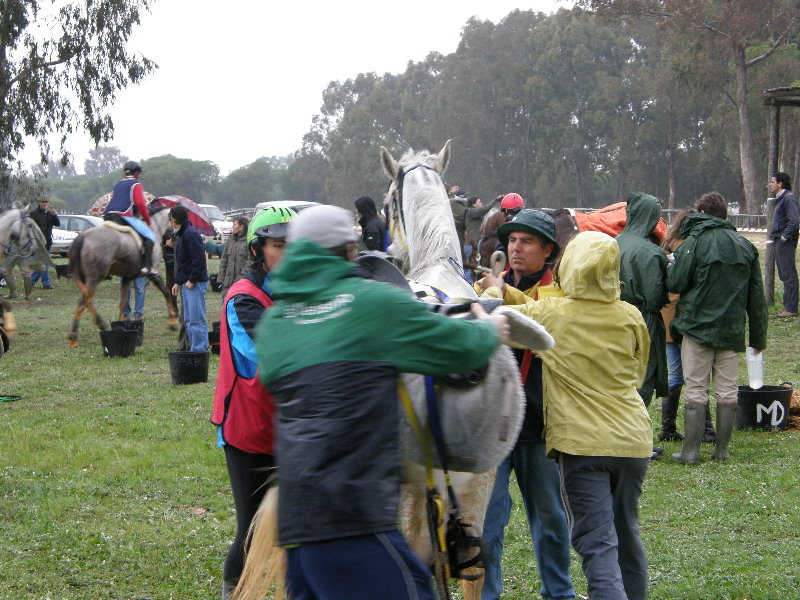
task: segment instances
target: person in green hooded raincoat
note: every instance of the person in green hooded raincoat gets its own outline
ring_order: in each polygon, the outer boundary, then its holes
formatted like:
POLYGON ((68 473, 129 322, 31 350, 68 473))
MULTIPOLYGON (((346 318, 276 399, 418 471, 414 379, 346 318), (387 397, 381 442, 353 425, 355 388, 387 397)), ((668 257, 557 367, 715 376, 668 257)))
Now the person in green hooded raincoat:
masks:
POLYGON ((621 255, 620 276, 622 284, 621 299, 635 306, 640 312, 646 324, 650 339, 650 349, 646 373, 639 392, 646 407, 650 405, 654 390, 659 398, 668 395, 666 347, 666 331, 660 310, 668 303, 666 284, 668 262, 665 252, 650 239, 661 217, 661 205, 655 197, 639 192, 632 192, 628 197, 626 226, 616 239, 621 255))

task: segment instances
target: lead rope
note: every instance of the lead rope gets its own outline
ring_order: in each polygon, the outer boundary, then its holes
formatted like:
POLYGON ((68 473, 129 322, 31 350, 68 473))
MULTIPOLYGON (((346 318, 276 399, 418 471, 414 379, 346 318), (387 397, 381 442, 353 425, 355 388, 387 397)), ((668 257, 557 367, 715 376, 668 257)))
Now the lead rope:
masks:
POLYGON ((435 485, 431 447, 431 439, 430 430, 424 430, 420 423, 411 401, 406 387, 402 381, 398 381, 398 393, 409 420, 410 425, 419 443, 424 455, 426 478, 426 513, 429 532, 432 544, 433 556, 433 574, 440 600, 450 600, 449 582, 450 576, 450 567, 448 559, 446 536, 444 521, 444 504, 435 485))

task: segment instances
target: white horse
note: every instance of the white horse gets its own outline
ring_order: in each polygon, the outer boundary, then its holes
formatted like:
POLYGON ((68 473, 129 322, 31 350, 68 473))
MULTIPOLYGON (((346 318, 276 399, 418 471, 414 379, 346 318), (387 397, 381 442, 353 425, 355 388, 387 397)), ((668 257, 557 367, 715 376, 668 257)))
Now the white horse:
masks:
MULTIPOLYGON (((495 468, 512 449, 522 424, 525 402, 517 365, 509 349, 503 345, 494 353, 482 381, 471 387, 457 389, 439 381, 437 399, 443 427, 451 481, 461 509, 462 520, 471 525, 475 534, 480 533, 495 477, 495 468)), ((461 255, 449 202, 441 177, 449 159, 449 141, 439 154, 407 152, 398 163, 385 148, 381 148, 383 167, 392 179, 386 201, 390 211, 390 231, 393 237, 392 254, 401 263, 412 286, 424 294, 423 301, 435 303, 475 300, 477 295, 465 278, 461 265, 461 255)), ((284 557, 273 548, 277 538, 276 500, 277 492, 274 486, 267 494, 254 521, 252 539, 240 584, 232 596, 238 600, 253 600, 265 597, 270 582, 276 582, 276 598, 282 597, 281 577, 284 557)), ((403 531, 415 551, 426 561, 432 560, 432 542, 427 528, 426 507, 426 475, 423 455, 405 412, 401 406, 400 417, 402 425, 406 480, 401 505, 403 531)), ((552 347, 552 338, 534 322, 527 319, 512 325, 512 340, 539 348, 552 347)), ((420 421, 427 423, 424 377, 404 374, 403 380, 420 421)), ((472 568, 463 573, 477 579, 462 582, 465 600, 478 600, 482 585, 482 569, 472 568)), ((442 471, 437 471, 435 477, 441 498, 448 501, 442 471)), ((519 313, 508 311, 509 317, 518 319, 519 313)), ((432 456, 435 466, 442 466, 437 456, 432 456)))
MULTIPOLYGON (((475 300, 478 295, 466 279, 461 264, 461 252, 448 196, 441 178, 451 157, 449 140, 438 154, 409 151, 397 162, 386 148, 381 148, 382 166, 392 180, 385 201, 389 216, 389 230, 393 241, 389 251, 401 265, 412 285, 426 302, 454 302, 475 300)), ((444 435, 452 468, 464 470, 450 474, 464 521, 472 525, 478 534, 482 529, 485 513, 494 482, 496 467, 511 450, 516 440, 524 415, 524 396, 517 366, 509 349, 503 345, 494 353, 485 378, 480 384, 464 389, 440 386, 439 403, 446 431, 444 435), (471 458, 477 454, 482 458, 480 462, 462 461, 458 458, 471 458), (487 428, 477 432, 479 423, 487 428)), ((408 475, 401 504, 401 511, 404 533, 417 553, 425 560, 431 556, 431 543, 425 524, 425 480, 419 454, 406 426, 405 444, 407 456, 413 458, 406 468, 408 475)), ((482 586, 483 569, 472 569, 473 581, 461 581, 465 600, 479 599, 482 586)), ((413 399, 424 399, 423 377, 404 374, 403 379, 413 399)), ((414 404, 419 414, 425 415, 424 401, 418 400, 414 404)), ((437 476, 437 487, 443 487, 440 472, 437 476)))

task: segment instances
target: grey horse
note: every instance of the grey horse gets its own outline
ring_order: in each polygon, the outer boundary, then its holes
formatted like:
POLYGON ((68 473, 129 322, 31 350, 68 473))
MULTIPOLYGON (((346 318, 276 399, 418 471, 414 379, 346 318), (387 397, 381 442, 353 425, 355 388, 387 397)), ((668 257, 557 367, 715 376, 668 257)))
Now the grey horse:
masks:
MULTIPOLYGON (((77 347, 80 319, 83 311, 88 309, 93 316, 95 324, 102 330, 108 329, 109 325, 98 313, 92 301, 99 283, 112 276, 120 276, 122 280, 118 319, 122 321, 125 301, 131 280, 140 276, 141 258, 140 246, 135 234, 106 221, 103 225, 86 230, 77 236, 69 247, 70 272, 81 294, 78 303, 69 335, 70 347, 77 347)), ((154 275, 148 277, 165 297, 169 314, 168 327, 172 330, 178 330, 178 312, 171 294, 160 275, 154 275)), ((169 225, 168 209, 157 209, 151 215, 152 228, 158 240, 162 238, 169 225)), ((160 244, 154 244, 152 259, 154 265, 160 264, 162 256, 160 244)))

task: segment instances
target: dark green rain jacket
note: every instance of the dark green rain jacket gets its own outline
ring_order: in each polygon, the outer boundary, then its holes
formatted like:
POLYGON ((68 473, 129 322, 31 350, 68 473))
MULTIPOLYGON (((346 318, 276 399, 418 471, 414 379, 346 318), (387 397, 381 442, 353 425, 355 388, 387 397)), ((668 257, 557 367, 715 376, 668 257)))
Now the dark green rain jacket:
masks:
POLYGON ((622 284, 621 299, 635 306, 641 313, 650 336, 650 350, 643 388, 654 386, 658 398, 668 394, 666 350, 666 332, 660 309, 668 303, 666 284, 667 259, 664 251, 649 239, 660 218, 661 210, 660 203, 655 197, 635 191, 628 198, 626 226, 616 239, 619 246, 621 258, 620 277, 622 284))
POLYGON ((749 346, 759 349, 766 348, 767 310, 757 249, 738 233, 730 222, 704 213, 695 213, 686 218, 678 235, 685 240, 675 254, 676 260, 669 270, 667 283, 669 291, 681 294, 675 317, 671 324, 671 332, 677 341, 684 334, 701 346, 717 349, 725 349, 741 352, 745 350, 745 316, 749 321, 749 346))

